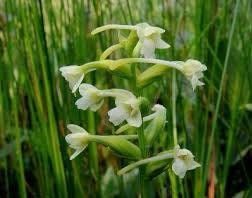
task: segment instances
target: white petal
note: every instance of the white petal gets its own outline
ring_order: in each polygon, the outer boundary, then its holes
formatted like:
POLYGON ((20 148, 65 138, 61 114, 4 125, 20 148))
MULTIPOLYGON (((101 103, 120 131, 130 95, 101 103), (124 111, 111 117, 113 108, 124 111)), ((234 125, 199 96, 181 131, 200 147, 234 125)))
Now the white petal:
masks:
POLYGON ((140 23, 136 25, 137 30, 137 34, 140 40, 141 40, 145 37, 144 33, 144 29, 147 27, 149 27, 149 24, 147 23, 140 23))
POLYGON ((197 86, 198 82, 198 78, 196 76, 192 76, 191 80, 191 84, 194 91, 197 86))
POLYGON ((122 107, 121 106, 114 108, 109 111, 108 113, 109 117, 109 121, 113 123, 116 126, 120 124, 129 117, 129 113, 122 107))
POLYGON ((144 36, 147 37, 153 35, 151 34, 155 34, 159 35, 165 32, 165 30, 158 27, 149 26, 149 27, 144 28, 144 36))
POLYGON ((93 104, 90 106, 90 110, 95 112, 96 111, 103 105, 104 101, 105 100, 102 100, 98 103, 93 104))
POLYGON ((72 160, 82 152, 86 147, 86 146, 82 148, 77 150, 70 156, 70 160, 72 160))
POLYGON ((153 40, 149 39, 144 39, 143 44, 141 49, 141 53, 144 57, 145 58, 155 58, 155 44, 153 40))
POLYGON ((85 133, 72 133, 65 136, 66 143, 67 142, 69 144, 71 148, 78 149, 84 146, 85 144, 86 146, 86 142, 87 136, 85 133))
POLYGON ((84 83, 82 83, 79 88, 79 93, 82 95, 86 94, 86 93, 88 89, 99 90, 97 88, 90 84, 84 83))
POLYGON ((188 156, 189 158, 193 158, 194 157, 192 153, 190 153, 192 152, 187 149, 180 149, 177 151, 177 155, 178 157, 181 156, 188 156))
POLYGON ((157 39, 155 43, 156 44, 156 48, 163 49, 169 48, 170 46, 170 45, 161 39, 157 39))
POLYGON ((75 105, 77 105, 77 108, 80 109, 85 110, 89 108, 93 103, 93 101, 91 99, 89 94, 84 94, 86 95, 82 95, 84 96, 82 97, 75 102, 75 105))
POLYGON ((205 83, 198 80, 197 86, 201 86, 205 85, 205 83))
POLYGON ((72 89, 72 93, 73 93, 77 90, 84 78, 84 74, 82 74, 75 82, 74 81, 70 87, 74 87, 72 89))
POLYGON ((183 160, 177 159, 175 159, 172 165, 172 169, 175 174, 181 178, 183 178, 185 175, 187 170, 186 167, 185 162, 184 164, 183 160))
POLYGON ((77 125, 72 124, 68 124, 67 127, 72 133, 88 133, 85 129, 77 125))
POLYGON ((187 164, 187 170, 192 170, 201 166, 200 164, 193 160, 190 160, 187 164))
POLYGON ((127 120, 127 121, 130 126, 139 127, 141 126, 142 122, 141 112, 139 110, 135 113, 133 114, 135 115, 130 116, 127 120))

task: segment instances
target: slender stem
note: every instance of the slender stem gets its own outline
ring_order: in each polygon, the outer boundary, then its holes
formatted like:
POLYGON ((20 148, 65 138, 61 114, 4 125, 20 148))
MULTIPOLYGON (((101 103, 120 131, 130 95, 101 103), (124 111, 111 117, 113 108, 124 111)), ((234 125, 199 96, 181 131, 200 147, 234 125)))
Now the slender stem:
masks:
POLYGON ((166 65, 166 66, 174 68, 180 70, 183 68, 182 62, 180 61, 170 61, 157 59, 149 58, 126 58, 122 59, 115 60, 116 64, 117 63, 116 65, 126 64, 133 63, 146 63, 155 64, 166 65))
POLYGON ((161 161, 167 159, 173 158, 173 153, 164 153, 166 154, 161 154, 156 156, 145 159, 140 160, 127 166, 120 170, 119 170, 117 174, 120 175, 124 174, 137 167, 141 165, 147 164, 151 162, 161 161))
POLYGON ((117 50, 123 47, 124 46, 120 43, 113 45, 108 48, 104 51, 100 57, 100 60, 104 60, 112 53, 116 50, 117 50))
POLYGON ((177 136, 177 129, 176 114, 176 93, 177 95, 176 90, 176 74, 174 70, 173 69, 172 78, 172 115, 173 131, 173 135, 174 145, 175 147, 178 143, 177 136))
MULTIPOLYGON (((143 124, 138 128, 137 133, 138 133, 139 145, 141 152, 142 158, 145 158, 147 155, 144 133, 143 124)), ((147 181, 144 179, 145 167, 140 167, 139 174, 140 183, 141 189, 141 197, 144 198, 148 196, 147 189, 147 181)), ((133 89, 135 93, 138 97, 141 96, 141 91, 137 89, 137 81, 136 68, 136 64, 133 64, 131 67, 133 75, 132 86, 133 89)), ((142 124, 143 122, 143 117, 142 119, 142 124)), ((133 60, 132 64, 134 62, 133 60)), ((130 60, 129 58, 128 60, 130 60)))
POLYGON ((138 136, 136 135, 108 135, 110 136, 106 135, 108 136, 104 135, 90 135, 90 137, 94 137, 95 139, 93 140, 97 140, 97 138, 111 137, 109 138, 114 137, 123 138, 127 140, 134 140, 138 139, 138 136))
MULTIPOLYGON (((95 179, 98 184, 97 185, 97 192, 99 192, 99 171, 98 160, 98 156, 96 144, 92 142, 92 144, 91 142, 88 148, 89 156, 89 158, 90 170, 93 175, 95 179)), ((88 113, 88 130, 90 133, 91 134, 95 135, 95 120, 94 113, 90 111, 88 113)))
MULTIPOLYGON (((90 69, 94 69, 99 68, 106 69, 108 66, 109 65, 111 70, 113 70, 122 65, 133 63, 141 63, 156 64, 163 65, 180 70, 183 68, 182 62, 180 61, 170 61, 157 59, 147 58, 122 58, 124 59, 112 60, 108 59, 104 60, 90 62, 85 64, 81 65, 82 68, 86 70, 90 69)), ((134 66, 133 64, 132 67, 134 66)), ((136 67, 136 64, 135 65, 136 67)))
POLYGON ((91 34, 93 35, 101 32, 107 30, 111 29, 115 29, 120 30, 120 29, 129 30, 136 30, 136 27, 131 25, 124 25, 112 24, 108 24, 110 25, 105 25, 97 28, 92 31, 91 34))

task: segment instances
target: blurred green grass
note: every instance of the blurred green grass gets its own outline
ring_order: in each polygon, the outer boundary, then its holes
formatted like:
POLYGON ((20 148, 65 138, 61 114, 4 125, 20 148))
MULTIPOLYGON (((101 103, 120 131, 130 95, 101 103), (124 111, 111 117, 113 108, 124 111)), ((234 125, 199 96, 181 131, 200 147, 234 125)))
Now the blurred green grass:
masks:
MULTIPOLYGON (((172 148, 173 144, 172 129, 172 94, 176 100, 176 116, 179 142, 194 152, 197 160, 202 164, 201 169, 191 173, 182 181, 170 176, 172 182, 169 182, 169 174, 165 173, 153 180, 151 190, 159 197, 199 197, 210 196, 212 192, 218 197, 230 197, 242 191, 245 197, 250 197, 252 173, 250 167, 252 151, 252 113, 241 107, 248 103, 252 103, 252 44, 252 3, 248 0, 241 1, 237 0, 199 0, 189 1, 141 0, 137 1, 129 0, 59 0, 55 1, 45 0, 5 0, 0 3, 0 153, 0 196, 7 197, 93 197, 99 196, 107 197, 114 195, 135 196, 132 178, 120 178, 106 171, 111 165, 117 168, 124 164, 98 146, 98 156, 99 162, 91 161, 90 155, 84 153, 74 161, 69 161, 69 150, 64 140, 67 123, 79 124, 98 133, 111 133, 112 127, 107 123, 106 110, 112 104, 107 104, 97 115, 77 110, 74 105, 75 98, 70 92, 67 84, 59 74, 58 69, 62 65, 82 64, 92 60, 96 60, 104 49, 116 42, 116 33, 110 31, 91 38, 90 32, 94 28, 108 23, 129 24, 144 22, 167 29, 163 38, 173 46, 167 51, 160 51, 157 57, 170 60, 185 60, 189 58, 196 58, 208 66, 205 79, 207 85, 193 93, 179 74, 171 74, 144 90, 144 94, 165 105, 168 110, 168 122, 164 137, 156 147, 172 148), (103 182, 106 178, 110 182, 103 182), (165 95, 162 90, 167 90, 165 95)), ((97 71, 88 76, 88 80, 100 87, 128 87, 127 83, 102 71, 97 71)))

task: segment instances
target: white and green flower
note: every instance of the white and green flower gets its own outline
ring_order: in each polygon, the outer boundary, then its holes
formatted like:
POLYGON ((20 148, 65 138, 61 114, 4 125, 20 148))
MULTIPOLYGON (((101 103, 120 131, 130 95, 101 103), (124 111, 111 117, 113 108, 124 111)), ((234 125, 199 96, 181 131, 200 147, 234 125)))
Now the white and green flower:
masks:
POLYGON ((88 132, 84 129, 78 126, 73 124, 70 124, 66 126, 71 132, 71 134, 68 134, 65 138, 66 142, 68 143, 71 148, 75 149, 75 152, 71 155, 70 160, 74 159, 74 158, 82 152, 87 146, 89 141, 88 136, 89 136, 88 132))
POLYGON ((90 108, 91 111, 97 111, 102 105, 104 101, 104 97, 102 95, 102 90, 97 89, 97 88, 92 85, 84 83, 80 85, 79 90, 81 96, 82 96, 81 98, 77 100, 75 104, 76 104, 78 109, 86 110, 86 109, 90 108))
POLYGON ((103 31, 110 29, 114 29, 121 30, 121 29, 137 31, 136 32, 139 40, 135 48, 135 49, 140 50, 140 54, 144 56, 146 58, 154 58, 155 56, 155 49, 157 48, 161 49, 165 49, 170 47, 170 45, 161 39, 161 33, 162 35, 165 31, 164 29, 157 27, 151 26, 147 23, 140 23, 136 25, 122 25, 112 24, 99 27, 92 31, 91 34, 96 34, 103 31))
POLYGON ((191 84, 193 88, 194 91, 197 86, 201 86, 205 84, 198 79, 202 78, 204 76, 203 73, 203 71, 207 70, 207 67, 205 65, 198 61, 193 59, 190 59, 185 62, 182 63, 183 66, 182 67, 181 72, 186 76, 189 81, 190 79, 191 84))
POLYGON ((119 125, 124 121, 126 120, 130 126, 138 127, 141 126, 142 122, 141 111, 140 113, 139 104, 140 106, 139 101, 133 94, 129 96, 131 97, 125 98, 116 98, 115 102, 116 106, 115 108, 111 109, 108 113, 109 117, 109 121, 113 123, 115 126, 119 125))
POLYGON ((69 66, 64 66, 59 69, 61 72, 63 77, 69 82, 69 86, 73 93, 74 92, 77 90, 81 83, 84 78, 84 74, 83 70, 81 66, 73 65, 69 66))
POLYGON ((165 31, 165 30, 158 27, 155 27, 151 26, 147 23, 141 23, 136 25, 136 29, 139 40, 137 46, 139 45, 140 49, 140 54, 144 56, 146 58, 155 58, 155 49, 165 49, 170 47, 170 45, 161 39, 161 33, 162 35, 165 31))
POLYGON ((174 159, 172 165, 172 169, 175 174, 181 178, 184 178, 186 171, 196 169, 194 168, 200 167, 200 164, 195 161, 194 162, 194 157, 190 150, 184 149, 179 149, 181 148, 177 145, 174 149, 174 159))

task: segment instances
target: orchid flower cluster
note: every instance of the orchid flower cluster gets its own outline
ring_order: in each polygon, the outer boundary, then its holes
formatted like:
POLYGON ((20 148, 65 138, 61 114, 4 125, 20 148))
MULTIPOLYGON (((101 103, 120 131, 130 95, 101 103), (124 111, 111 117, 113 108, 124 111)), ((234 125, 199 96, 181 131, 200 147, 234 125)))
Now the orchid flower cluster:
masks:
POLYGON ((193 154, 187 149, 181 149, 178 145, 173 149, 162 152, 148 158, 143 152, 142 146, 149 150, 163 129, 166 123, 166 108, 160 104, 153 104, 152 111, 149 115, 143 115, 143 109, 151 106, 146 98, 138 96, 127 90, 114 88, 110 89, 100 89, 90 84, 82 83, 86 75, 92 71, 102 69, 126 79, 131 80, 135 83, 135 87, 140 90, 164 75, 172 69, 178 70, 188 79, 194 91, 197 86, 205 85, 200 79, 203 77, 203 72, 207 69, 205 65, 196 60, 190 59, 186 61, 172 61, 156 59, 155 52, 156 49, 165 49, 171 46, 160 37, 166 31, 162 28, 150 26, 148 23, 142 23, 135 25, 119 25, 113 24, 107 25, 97 28, 90 33, 93 35, 107 30, 114 29, 119 31, 119 43, 111 46, 102 53, 99 61, 90 62, 79 66, 75 65, 61 67, 60 70, 64 78, 68 81, 70 88, 74 94, 78 90, 81 97, 74 103, 78 109, 85 110, 89 110, 95 112, 101 108, 106 98, 113 98, 115 107, 108 111, 108 119, 117 129, 114 134, 108 135, 97 135, 89 134, 86 130, 79 126, 70 123, 67 127, 71 133, 65 137, 66 141, 75 151, 71 156, 70 161, 78 155, 87 147, 90 142, 94 142, 104 145, 122 157, 130 160, 133 162, 117 172, 120 175, 138 167, 145 165, 145 173, 146 177, 158 172, 160 173, 170 167, 175 174, 181 178, 185 177, 186 171, 194 169, 201 165, 194 160, 193 154), (115 60, 107 59, 111 54, 118 50, 125 50, 129 57, 115 60), (141 67, 142 63, 149 64, 153 64, 144 71, 133 72, 132 68, 141 67), (130 129, 134 130, 136 134, 126 135, 120 135, 130 129), (130 31, 127 37, 123 36, 120 31, 130 31), (142 129, 142 135, 136 132, 142 129), (138 140, 139 144, 135 144, 138 140))

